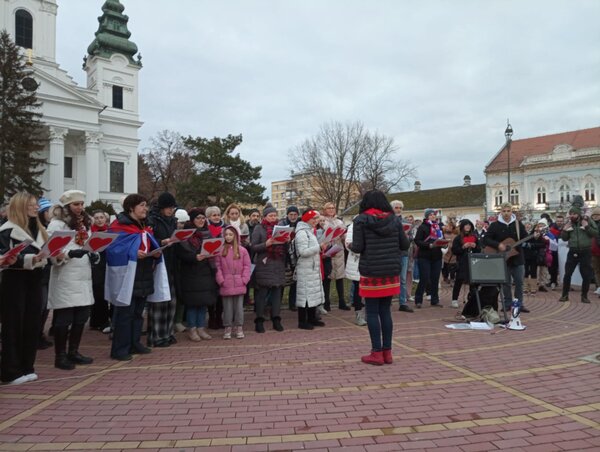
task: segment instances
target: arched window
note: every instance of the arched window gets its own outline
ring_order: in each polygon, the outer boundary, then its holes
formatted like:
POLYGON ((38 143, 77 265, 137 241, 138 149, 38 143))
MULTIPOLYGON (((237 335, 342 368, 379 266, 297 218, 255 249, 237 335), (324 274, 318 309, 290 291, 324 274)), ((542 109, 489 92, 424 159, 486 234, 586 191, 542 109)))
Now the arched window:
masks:
POLYGON ((570 188, 568 185, 564 184, 560 186, 559 190, 559 194, 560 202, 562 203, 569 202, 571 201, 570 192, 570 188))
POLYGON ((26 48, 32 48, 33 34, 33 19, 30 13, 23 9, 18 9, 15 14, 15 41, 16 45, 26 48))
POLYGON ((511 189, 510 194, 510 203, 514 206, 519 204, 519 190, 517 189, 511 189))
POLYGON ((498 190, 495 195, 495 206, 500 206, 503 202, 503 194, 502 190, 498 190))
POLYGON ((547 202, 546 199, 546 191, 545 187, 539 187, 537 190, 537 204, 544 204, 547 202))
POLYGON ((585 184, 584 193, 584 200, 587 201, 595 201, 595 187, 593 183, 589 182, 585 184))

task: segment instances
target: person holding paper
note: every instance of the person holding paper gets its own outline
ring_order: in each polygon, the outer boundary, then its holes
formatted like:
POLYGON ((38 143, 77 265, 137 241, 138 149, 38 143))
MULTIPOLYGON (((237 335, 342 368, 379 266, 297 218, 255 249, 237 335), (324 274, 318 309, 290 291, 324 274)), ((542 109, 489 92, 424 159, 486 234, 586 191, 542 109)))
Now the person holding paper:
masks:
POLYGON ((365 298, 368 328, 371 340, 371 353, 360 358, 365 364, 380 365, 393 363, 392 346, 393 325, 391 313, 391 302, 393 295, 400 295, 400 261, 401 251, 408 250, 409 244, 401 223, 394 214, 391 206, 384 193, 378 190, 367 191, 359 204, 359 215, 353 220, 353 235, 351 249, 354 253, 360 254, 359 265, 360 280, 359 285, 359 295, 365 298))
MULTIPOLYGON (((342 252, 330 257, 324 257, 324 261, 330 260, 330 264, 325 261, 325 266, 331 268, 330 272, 323 281, 325 300, 324 306, 327 311, 331 311, 330 300, 330 291, 331 281, 335 281, 335 284, 338 297, 338 309, 347 311, 351 309, 345 302, 344 291, 345 263, 345 254, 342 252)), ((324 225, 324 229, 333 228, 344 227, 344 223, 337 217, 336 208, 333 203, 329 202, 324 205, 323 211, 324 225)), ((333 240, 332 245, 336 244, 343 249, 343 236, 340 236, 333 240)))
POLYGON ((56 206, 53 210, 53 216, 48 228, 49 233, 57 231, 76 231, 75 237, 64 249, 62 253, 52 259, 52 266, 49 284, 48 307, 53 310, 53 322, 55 353, 55 367, 64 370, 73 370, 76 364, 91 364, 94 360, 79 353, 79 349, 85 325, 90 315, 90 307, 94 304, 91 267, 92 262, 97 263, 100 259, 97 253, 89 253, 82 249, 89 237, 92 220, 84 209, 85 193, 79 190, 68 190, 62 194, 59 200, 62 206, 56 206))
POLYGON ((415 296, 415 304, 417 308, 421 308, 423 301, 423 296, 426 288, 429 287, 432 307, 444 307, 440 304, 439 295, 439 282, 442 266, 442 248, 435 243, 443 237, 442 231, 437 220, 437 211, 434 209, 425 209, 423 221, 416 231, 414 242, 418 248, 418 264, 420 277, 415 296))
MULTIPOLYGON (((100 257, 100 261, 96 264, 92 266, 92 276, 94 303, 91 312, 89 325, 91 329, 95 329, 106 333, 110 332, 110 305, 105 299, 104 294, 104 290, 106 270, 106 257, 105 259, 106 250, 99 253, 100 257)), ((103 210, 96 210, 92 213, 93 217, 93 223, 91 226, 91 232, 108 232, 108 223, 109 217, 103 210)))
POLYGON ((2 321, 2 344, 0 378, 3 383, 18 384, 38 380, 34 368, 42 316, 42 270, 48 262, 37 255, 49 236, 37 216, 38 205, 35 196, 25 192, 19 192, 11 197, 8 207, 8 219, 0 228, 0 255, 7 253, 10 249, 25 241, 31 242, 20 254, 7 258, 0 258, 0 266, 4 268, 0 285, 0 310, 2 321))
MULTIPOLYGON (((286 286, 288 286, 288 306, 291 311, 296 311, 296 295, 297 287, 296 282, 293 277, 295 271, 296 261, 296 253, 293 244, 294 244, 293 240, 295 232, 294 231, 291 235, 292 240, 288 244, 288 252, 286 258, 286 286)), ((286 210, 286 217, 279 222, 279 225, 293 228, 295 230, 299 222, 299 211, 297 207, 293 205, 289 205, 286 210)))

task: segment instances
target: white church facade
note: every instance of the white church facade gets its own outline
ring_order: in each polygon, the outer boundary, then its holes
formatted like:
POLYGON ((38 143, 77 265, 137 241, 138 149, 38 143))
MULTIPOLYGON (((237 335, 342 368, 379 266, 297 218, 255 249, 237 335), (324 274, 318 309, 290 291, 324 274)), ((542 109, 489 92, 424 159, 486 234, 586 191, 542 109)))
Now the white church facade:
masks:
POLYGON ((99 19, 99 27, 84 59, 83 69, 87 75, 87 84, 85 88, 78 86, 56 60, 56 21, 58 5, 56 0, 0 0, 0 29, 6 29, 32 64, 33 77, 38 85, 37 96, 41 103, 42 121, 48 129, 48 142, 42 155, 49 161, 42 179, 46 197, 55 202, 65 190, 77 188, 87 193, 86 203, 100 199, 118 206, 123 194, 137 192, 137 171, 138 131, 142 124, 139 119, 138 100, 139 93, 138 74, 141 67, 141 57, 137 53, 137 46, 129 40, 130 34, 127 28, 128 17, 123 14, 124 6, 117 0, 105 0, 99 19))

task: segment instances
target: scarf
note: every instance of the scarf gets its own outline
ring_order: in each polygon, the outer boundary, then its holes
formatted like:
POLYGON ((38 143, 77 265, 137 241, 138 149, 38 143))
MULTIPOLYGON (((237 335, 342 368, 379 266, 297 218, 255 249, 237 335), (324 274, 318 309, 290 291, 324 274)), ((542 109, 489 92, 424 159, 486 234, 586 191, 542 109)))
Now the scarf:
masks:
MULTIPOLYGON (((273 245, 266 250, 271 258, 278 259, 285 255, 285 247, 281 245, 273 245)), ((274 228, 278 223, 277 221, 273 222, 270 222, 263 218, 261 224, 266 231, 268 241, 272 237, 274 228)))
POLYGON ((369 210, 364 211, 365 214, 377 217, 378 218, 385 218, 392 214, 392 212, 384 212, 378 209, 374 208, 367 209, 369 210))
POLYGON ((85 216, 81 215, 76 217, 76 225, 74 229, 76 233, 74 240, 77 245, 82 246, 85 244, 89 236, 87 229, 84 222, 84 217, 85 216))
POLYGON ((434 221, 435 222, 431 222, 428 220, 424 220, 424 223, 428 225, 430 229, 428 239, 432 240, 436 240, 442 238, 443 235, 438 223, 434 221))
POLYGON ((91 231, 94 232, 104 232, 108 231, 108 226, 105 222, 105 225, 101 227, 98 226, 94 224, 91 225, 91 231))
POLYGON ((203 228, 197 228, 193 235, 188 240, 188 241, 195 251, 199 251, 201 249, 202 243, 206 234, 206 231, 208 231, 208 229, 205 225, 203 228))
POLYGON ((216 238, 221 236, 222 234, 223 224, 224 224, 222 220, 218 223, 213 223, 209 220, 207 220, 208 224, 208 229, 210 232, 212 238, 216 238))

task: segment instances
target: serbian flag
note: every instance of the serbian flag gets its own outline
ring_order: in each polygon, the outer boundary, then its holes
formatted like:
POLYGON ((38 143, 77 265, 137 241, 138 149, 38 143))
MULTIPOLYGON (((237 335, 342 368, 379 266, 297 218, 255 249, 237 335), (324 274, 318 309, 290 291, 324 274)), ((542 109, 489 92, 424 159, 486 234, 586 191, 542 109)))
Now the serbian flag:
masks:
MULTIPOLYGON (((129 306, 131 302, 138 258, 137 254, 140 249, 149 252, 159 246, 149 230, 142 230, 132 225, 124 225, 114 221, 109 232, 119 232, 119 236, 106 250, 105 300, 116 306, 129 306)), ((147 302, 162 302, 171 300, 171 296, 166 268, 162 255, 155 261, 154 278, 154 293, 147 297, 147 302)), ((152 256, 145 259, 154 259, 152 256)))

